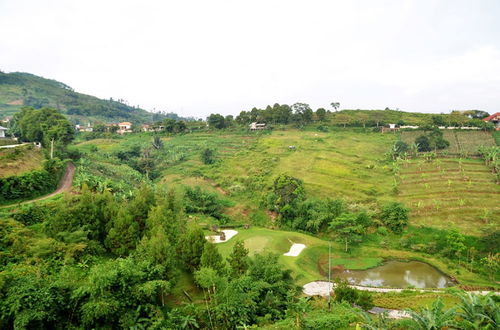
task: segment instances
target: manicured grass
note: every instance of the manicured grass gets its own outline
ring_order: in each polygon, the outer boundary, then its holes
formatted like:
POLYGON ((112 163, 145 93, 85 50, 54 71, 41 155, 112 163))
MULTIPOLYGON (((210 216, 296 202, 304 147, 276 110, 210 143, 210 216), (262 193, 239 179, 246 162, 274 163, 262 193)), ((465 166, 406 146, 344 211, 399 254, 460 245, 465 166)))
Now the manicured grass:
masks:
POLYGON ((481 224, 494 223, 500 223, 500 208, 497 201, 500 195, 500 188, 494 181, 494 177, 481 159, 457 159, 445 158, 427 162, 422 159, 405 161, 400 166, 400 179, 398 199, 411 208, 411 222, 416 225, 421 225, 449 229, 451 225, 459 228, 463 233, 480 235, 481 224))
POLYGON ((339 258, 333 257, 331 261, 331 266, 337 266, 341 265, 344 268, 354 270, 360 270, 372 268, 377 266, 381 264, 383 260, 382 258, 339 258))
POLYGON ((42 162, 44 158, 42 152, 37 148, 33 148, 33 146, 22 146, 20 147, 5 149, 0 149, 0 177, 16 176, 30 171, 42 168, 42 162))

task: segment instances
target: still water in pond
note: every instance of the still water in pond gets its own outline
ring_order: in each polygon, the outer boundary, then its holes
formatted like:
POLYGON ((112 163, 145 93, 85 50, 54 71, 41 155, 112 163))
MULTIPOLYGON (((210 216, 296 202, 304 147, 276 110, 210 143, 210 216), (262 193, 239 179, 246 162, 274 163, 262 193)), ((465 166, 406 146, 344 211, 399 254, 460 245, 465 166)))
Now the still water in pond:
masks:
POLYGON ((364 286, 404 288, 411 286, 418 288, 442 288, 450 286, 454 284, 447 276, 428 264, 416 261, 405 262, 395 261, 389 261, 380 266, 366 270, 352 270, 334 271, 333 276, 346 279, 352 284, 364 286))

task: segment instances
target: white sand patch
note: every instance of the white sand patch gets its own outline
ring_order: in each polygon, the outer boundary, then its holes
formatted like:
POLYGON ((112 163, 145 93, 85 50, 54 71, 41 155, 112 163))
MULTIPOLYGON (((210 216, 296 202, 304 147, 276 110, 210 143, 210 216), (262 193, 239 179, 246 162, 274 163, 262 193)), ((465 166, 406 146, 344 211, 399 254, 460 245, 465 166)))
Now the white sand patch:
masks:
POLYGON ((223 243, 228 241, 237 234, 238 234, 238 231, 234 230, 222 230, 222 232, 224 232, 226 240, 220 240, 220 235, 206 236, 204 237, 209 241, 213 243, 223 243))
POLYGON ((284 256, 291 256, 295 257, 299 255, 306 246, 303 244, 294 243, 290 248, 289 252, 285 253, 284 256))

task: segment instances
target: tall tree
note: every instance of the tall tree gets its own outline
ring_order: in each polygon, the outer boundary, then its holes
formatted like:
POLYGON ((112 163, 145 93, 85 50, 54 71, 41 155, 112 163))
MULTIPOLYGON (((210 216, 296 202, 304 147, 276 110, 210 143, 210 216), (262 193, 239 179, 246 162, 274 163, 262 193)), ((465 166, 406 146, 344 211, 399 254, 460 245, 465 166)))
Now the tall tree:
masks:
POLYGON ((200 260, 205 246, 206 240, 203 231, 198 227, 191 227, 181 236, 178 249, 179 251, 179 255, 187 269, 192 271, 197 270, 200 266, 200 260))
POLYGON ((200 267, 205 268, 211 268, 215 270, 219 275, 223 275, 225 272, 225 264, 223 259, 220 253, 219 253, 215 244, 207 241, 205 244, 200 260, 200 267))
POLYGON ((229 264, 232 277, 239 277, 245 274, 248 268, 249 264, 249 258, 248 256, 249 250, 245 248, 244 241, 238 240, 233 247, 232 252, 227 259, 229 264))

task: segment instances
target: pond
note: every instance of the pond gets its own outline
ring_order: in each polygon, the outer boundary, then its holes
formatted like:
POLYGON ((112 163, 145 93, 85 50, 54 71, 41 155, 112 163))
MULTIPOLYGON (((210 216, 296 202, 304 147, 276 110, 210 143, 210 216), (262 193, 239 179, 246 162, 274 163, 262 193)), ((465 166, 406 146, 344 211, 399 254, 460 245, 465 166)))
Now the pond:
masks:
POLYGON ((363 286, 382 287, 406 288, 411 286, 417 288, 443 288, 451 286, 455 284, 450 278, 435 268, 426 263, 415 261, 404 262, 398 261, 389 261, 380 266, 365 270, 347 270, 333 271, 332 278, 339 277, 347 280, 352 284, 363 286))

